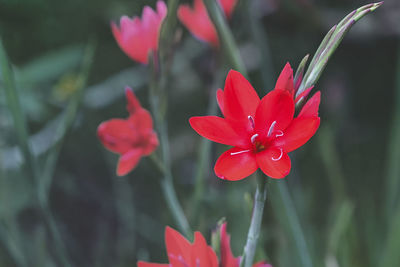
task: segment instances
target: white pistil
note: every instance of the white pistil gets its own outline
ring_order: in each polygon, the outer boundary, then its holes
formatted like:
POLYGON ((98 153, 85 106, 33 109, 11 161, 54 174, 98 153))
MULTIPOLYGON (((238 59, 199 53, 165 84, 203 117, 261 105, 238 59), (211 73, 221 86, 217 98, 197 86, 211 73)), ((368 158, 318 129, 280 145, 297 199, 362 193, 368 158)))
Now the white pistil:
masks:
POLYGON ((283 154, 283 150, 284 149, 280 148, 280 156, 277 158, 272 157, 273 162, 274 161, 278 161, 282 158, 283 154))
POLYGON ((243 153, 249 152, 252 150, 244 150, 242 151, 234 152, 230 153, 231 156, 243 153))
POLYGON ((267 136, 270 137, 273 131, 276 124, 276 121, 272 122, 272 123, 269 129, 267 136))

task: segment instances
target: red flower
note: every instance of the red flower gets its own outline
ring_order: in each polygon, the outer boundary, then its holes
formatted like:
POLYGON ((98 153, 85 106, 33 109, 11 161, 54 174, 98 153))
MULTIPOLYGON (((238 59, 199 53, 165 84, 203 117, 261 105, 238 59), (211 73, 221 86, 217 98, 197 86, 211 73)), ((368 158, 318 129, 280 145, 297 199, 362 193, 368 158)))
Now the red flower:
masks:
MULTIPOLYGON (((215 28, 212 22, 209 17, 205 6, 204 5, 203 0, 194 0, 194 4, 193 8, 186 4, 180 5, 178 12, 178 18, 188 29, 195 37, 212 45, 215 47, 219 47, 219 42, 217 33, 215 28)), ((238 0, 218 0, 218 4, 219 3, 225 15, 228 19, 231 17, 234 8, 238 0)))
POLYGON ((150 114, 146 109, 142 108, 138 100, 130 88, 126 88, 127 108, 130 116, 126 119, 112 119, 100 124, 97 130, 97 134, 100 140, 106 148, 113 152, 121 155, 117 168, 117 174, 120 176, 125 175, 136 167, 141 157, 149 155, 156 149, 159 143, 157 136, 153 129, 153 122, 150 114))
POLYGON ((268 176, 275 178, 282 178, 289 174, 291 166, 291 162, 287 153, 293 151, 306 143, 315 133, 319 126, 320 120, 318 116, 318 111, 320 100, 320 92, 316 93, 304 106, 298 116, 294 118, 295 109, 293 77, 293 71, 288 63, 281 73, 274 89, 261 99, 247 80, 238 72, 231 70, 227 77, 224 90, 218 89, 217 94, 217 99, 224 118, 213 116, 193 117, 189 120, 192 127, 198 134, 212 141, 227 145, 234 146, 219 157, 214 168, 215 174, 222 179, 235 180, 240 180, 252 174, 259 168, 268 176))
POLYGON ((121 17, 120 22, 120 28, 113 22, 111 22, 111 26, 113 34, 120 48, 132 59, 141 63, 148 64, 148 56, 150 52, 158 50, 158 46, 159 34, 162 23, 167 13, 167 7, 163 1, 157 1, 157 13, 148 6, 144 6, 142 14, 142 20, 137 17, 130 18, 126 16, 121 17))
MULTIPOLYGON (((160 266, 170 267, 239 267, 240 259, 233 257, 230 248, 229 241, 230 237, 226 233, 226 223, 221 226, 221 260, 218 264, 218 257, 210 246, 208 246, 205 239, 200 232, 195 232, 195 236, 193 244, 190 243, 178 232, 169 227, 166 227, 165 235, 165 239, 169 264, 164 264, 148 263, 141 261, 138 262, 138 267, 162 267, 160 266), (223 258, 225 253, 230 253, 230 257, 229 261, 223 258)), ((272 266, 263 262, 259 262, 252 267, 272 267, 272 266)))
MULTIPOLYGON (((229 235, 226 230, 227 224, 226 222, 221 225, 220 230, 220 239, 221 241, 220 246, 221 250, 220 263, 220 267, 239 267, 240 265, 240 257, 235 258, 232 253, 230 245, 230 235, 229 235)), ((255 264, 254 263, 253 267, 271 267, 273 266, 264 262, 259 262, 255 264)))
POLYGON ((218 261, 217 257, 215 253, 211 247, 207 245, 206 241, 200 232, 195 232, 195 236, 193 244, 189 243, 185 238, 176 231, 169 227, 166 227, 165 235, 165 239, 169 264, 164 264, 148 263, 140 261, 138 263, 138 267, 159 267, 163 266, 176 267, 218 267, 218 261))

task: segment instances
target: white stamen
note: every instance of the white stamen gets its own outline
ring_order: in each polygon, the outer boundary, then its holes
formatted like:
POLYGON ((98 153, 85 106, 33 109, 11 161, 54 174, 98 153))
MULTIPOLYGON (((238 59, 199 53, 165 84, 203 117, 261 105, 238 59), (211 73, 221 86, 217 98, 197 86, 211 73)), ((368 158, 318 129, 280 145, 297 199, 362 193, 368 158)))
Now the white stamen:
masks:
POLYGON ((274 129, 276 122, 275 120, 271 125, 268 132, 267 136, 270 137, 274 129))
POLYGON ((277 158, 272 157, 273 162, 274 161, 278 161, 282 158, 283 154, 283 150, 284 149, 280 148, 280 156, 277 158))
POLYGON ((234 152, 230 153, 231 156, 243 153, 250 152, 250 150, 244 150, 242 151, 234 152))
POLYGON ((253 143, 254 145, 255 140, 259 135, 258 134, 254 134, 251 138, 251 143, 253 143))
POLYGON ((284 132, 280 130, 276 131, 278 132, 275 136, 275 137, 279 137, 285 135, 282 133, 284 132))

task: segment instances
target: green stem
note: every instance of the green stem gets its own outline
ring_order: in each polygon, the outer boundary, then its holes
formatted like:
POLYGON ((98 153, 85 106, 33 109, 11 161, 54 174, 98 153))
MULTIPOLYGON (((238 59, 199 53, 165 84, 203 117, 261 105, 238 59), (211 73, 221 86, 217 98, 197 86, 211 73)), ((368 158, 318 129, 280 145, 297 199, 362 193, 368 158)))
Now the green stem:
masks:
POLYGON ((190 237, 193 235, 186 217, 185 216, 182 208, 177 198, 176 192, 173 185, 173 178, 170 171, 166 167, 164 163, 157 157, 155 153, 149 156, 153 163, 156 167, 164 176, 164 177, 160 182, 163 193, 170 211, 174 218, 180 230, 186 237, 190 237))
POLYGON ((154 62, 151 67, 153 72, 150 78, 149 99, 155 122, 155 127, 159 135, 161 151, 161 161, 155 154, 150 158, 158 162, 156 164, 163 173, 164 177, 161 181, 161 186, 168 206, 181 232, 185 234, 186 237, 191 237, 192 233, 188 221, 178 200, 173 184, 173 178, 170 157, 170 148, 168 134, 168 128, 165 116, 165 112, 167 100, 167 94, 165 89, 167 82, 167 73, 163 71, 164 62, 158 60, 158 55, 154 52, 150 62, 154 62), (157 66, 154 64, 160 64, 157 66))
POLYGON ((247 239, 240 265, 242 267, 251 267, 253 263, 256 250, 257 242, 259 237, 262 221, 264 207, 267 196, 267 187, 266 185, 267 181, 265 175, 257 175, 257 187, 256 192, 254 198, 254 204, 251 221, 250 227, 248 233, 247 239))
POLYGON ((280 181, 276 184, 278 184, 278 190, 277 190, 279 198, 281 199, 283 210, 285 212, 291 233, 295 243, 300 261, 301 266, 306 267, 311 267, 313 266, 303 231, 302 230, 294 205, 293 201, 291 197, 285 181, 280 181))
POLYGON ((0 40, 0 52, 1 74, 3 78, 5 92, 6 94, 6 100, 13 118, 15 128, 20 148, 25 161, 28 173, 33 174, 29 176, 33 179, 32 184, 35 184, 39 176, 37 164, 32 152, 29 142, 29 137, 25 115, 23 112, 17 90, 14 77, 8 59, 6 52, 1 39, 0 40))
MULTIPOLYGON (((23 112, 20 102, 12 71, 9 64, 6 53, 0 38, 0 51, 1 71, 5 85, 6 95, 8 104, 13 117, 15 127, 17 132, 19 144, 28 167, 29 174, 33 181, 33 185, 38 191, 40 178, 39 169, 28 142, 29 138, 26 119, 23 112)), ((52 236, 54 243, 54 247, 57 254, 56 260, 59 261, 58 265, 67 267, 71 266, 66 254, 66 250, 59 233, 55 222, 47 205, 41 201, 37 193, 37 200, 39 204, 41 216, 43 217, 48 233, 52 236)))
POLYGON ((400 166, 398 162, 400 158, 400 47, 399 45, 398 52, 399 55, 397 59, 396 75, 395 92, 395 110, 393 116, 392 130, 390 131, 390 135, 388 145, 388 154, 387 158, 388 164, 386 170, 387 170, 386 177, 387 175, 386 186, 386 220, 390 222, 399 200, 400 174, 400 166))
POLYGON ((247 76, 246 68, 240 56, 239 50, 237 46, 233 37, 232 33, 229 28, 224 15, 223 15, 222 11, 218 5, 215 0, 203 0, 206 7, 209 15, 212 21, 213 22, 218 33, 219 38, 222 43, 223 49, 228 56, 231 63, 234 68, 245 76, 247 76))
POLYGON ((90 41, 86 48, 86 49, 82 63, 82 69, 77 82, 76 90, 65 111, 63 117, 55 131, 55 139, 58 140, 54 145, 47 156, 38 189, 39 199, 46 202, 49 194, 49 191, 59 155, 64 140, 76 117, 82 101, 84 90, 86 86, 91 66, 92 66, 95 48, 94 42, 90 41))

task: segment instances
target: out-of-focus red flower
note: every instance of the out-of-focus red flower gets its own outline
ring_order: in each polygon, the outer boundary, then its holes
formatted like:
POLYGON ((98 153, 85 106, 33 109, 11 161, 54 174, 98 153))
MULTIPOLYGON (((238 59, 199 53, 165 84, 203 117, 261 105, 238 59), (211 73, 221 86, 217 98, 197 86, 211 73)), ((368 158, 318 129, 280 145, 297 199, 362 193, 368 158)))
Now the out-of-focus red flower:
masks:
MULTIPOLYGON (((219 42, 217 33, 215 27, 210 19, 205 6, 204 5, 203 0, 194 0, 194 4, 192 8, 187 4, 183 4, 179 6, 178 13, 178 18, 195 37, 210 44, 215 47, 219 47, 219 42)), ((238 0, 217 0, 227 18, 230 19, 234 8, 238 0)))
POLYGON ((234 147, 222 154, 217 161, 214 170, 218 177, 229 180, 240 180, 252 174, 259 168, 268 176, 272 178, 282 178, 290 173, 291 163, 288 153, 302 146, 314 135, 320 124, 318 113, 320 98, 320 91, 311 97, 300 111, 299 115, 295 118, 295 91, 293 81, 293 71, 288 63, 281 73, 274 89, 261 99, 248 81, 238 72, 231 70, 226 79, 224 90, 220 89, 216 92, 218 103, 224 118, 213 116, 193 117, 189 120, 192 127, 198 134, 212 141, 234 147))
POLYGON ((212 248, 208 246, 205 239, 200 232, 195 232, 195 236, 193 244, 190 243, 178 232, 169 227, 166 227, 165 235, 165 239, 169 264, 164 264, 148 263, 140 261, 138 263, 138 267, 159 267, 163 266, 176 267, 218 267, 218 259, 215 253, 212 248))
POLYGON ((113 34, 120 48, 132 59, 141 63, 146 64, 148 63, 148 57, 150 52, 158 50, 158 45, 160 29, 163 21, 167 13, 167 8, 164 2, 160 0, 157 3, 157 12, 148 6, 144 6, 142 14, 142 18, 136 17, 136 16, 131 19, 126 16, 121 17, 120 22, 120 28, 113 22, 111 22, 111 26, 113 34))
MULTIPOLYGON (((240 265, 240 257, 234 257, 231 250, 230 243, 230 236, 227 232, 226 227, 227 229, 227 224, 226 222, 221 225, 220 230, 220 249, 221 253, 220 258, 220 267, 239 267, 240 265)), ((254 263, 253 267, 271 267, 273 266, 264 262, 259 262, 255 264, 254 263)))
MULTIPOLYGON (((240 258, 234 258, 230 249, 230 238, 226 231, 226 222, 221 228, 221 260, 218 264, 218 259, 216 254, 210 246, 208 246, 205 239, 200 232, 195 232, 194 242, 192 244, 181 235, 180 233, 169 227, 166 227, 165 236, 165 240, 169 262, 169 264, 162 264, 150 263, 139 261, 137 267, 159 267, 163 266, 176 267, 239 267, 240 262, 240 258), (230 253, 228 261, 226 258, 226 253, 230 253)), ((272 267, 272 266, 263 262, 259 262, 252 267, 272 267)))
POLYGON ((104 122, 99 125, 97 131, 97 135, 104 146, 112 152, 120 154, 120 156, 117 168, 117 174, 120 176, 125 175, 136 167, 141 157, 149 155, 156 149, 159 143, 157 135, 154 131, 152 118, 149 112, 143 108, 130 88, 126 88, 127 108, 130 116, 126 119, 112 119, 104 122))

